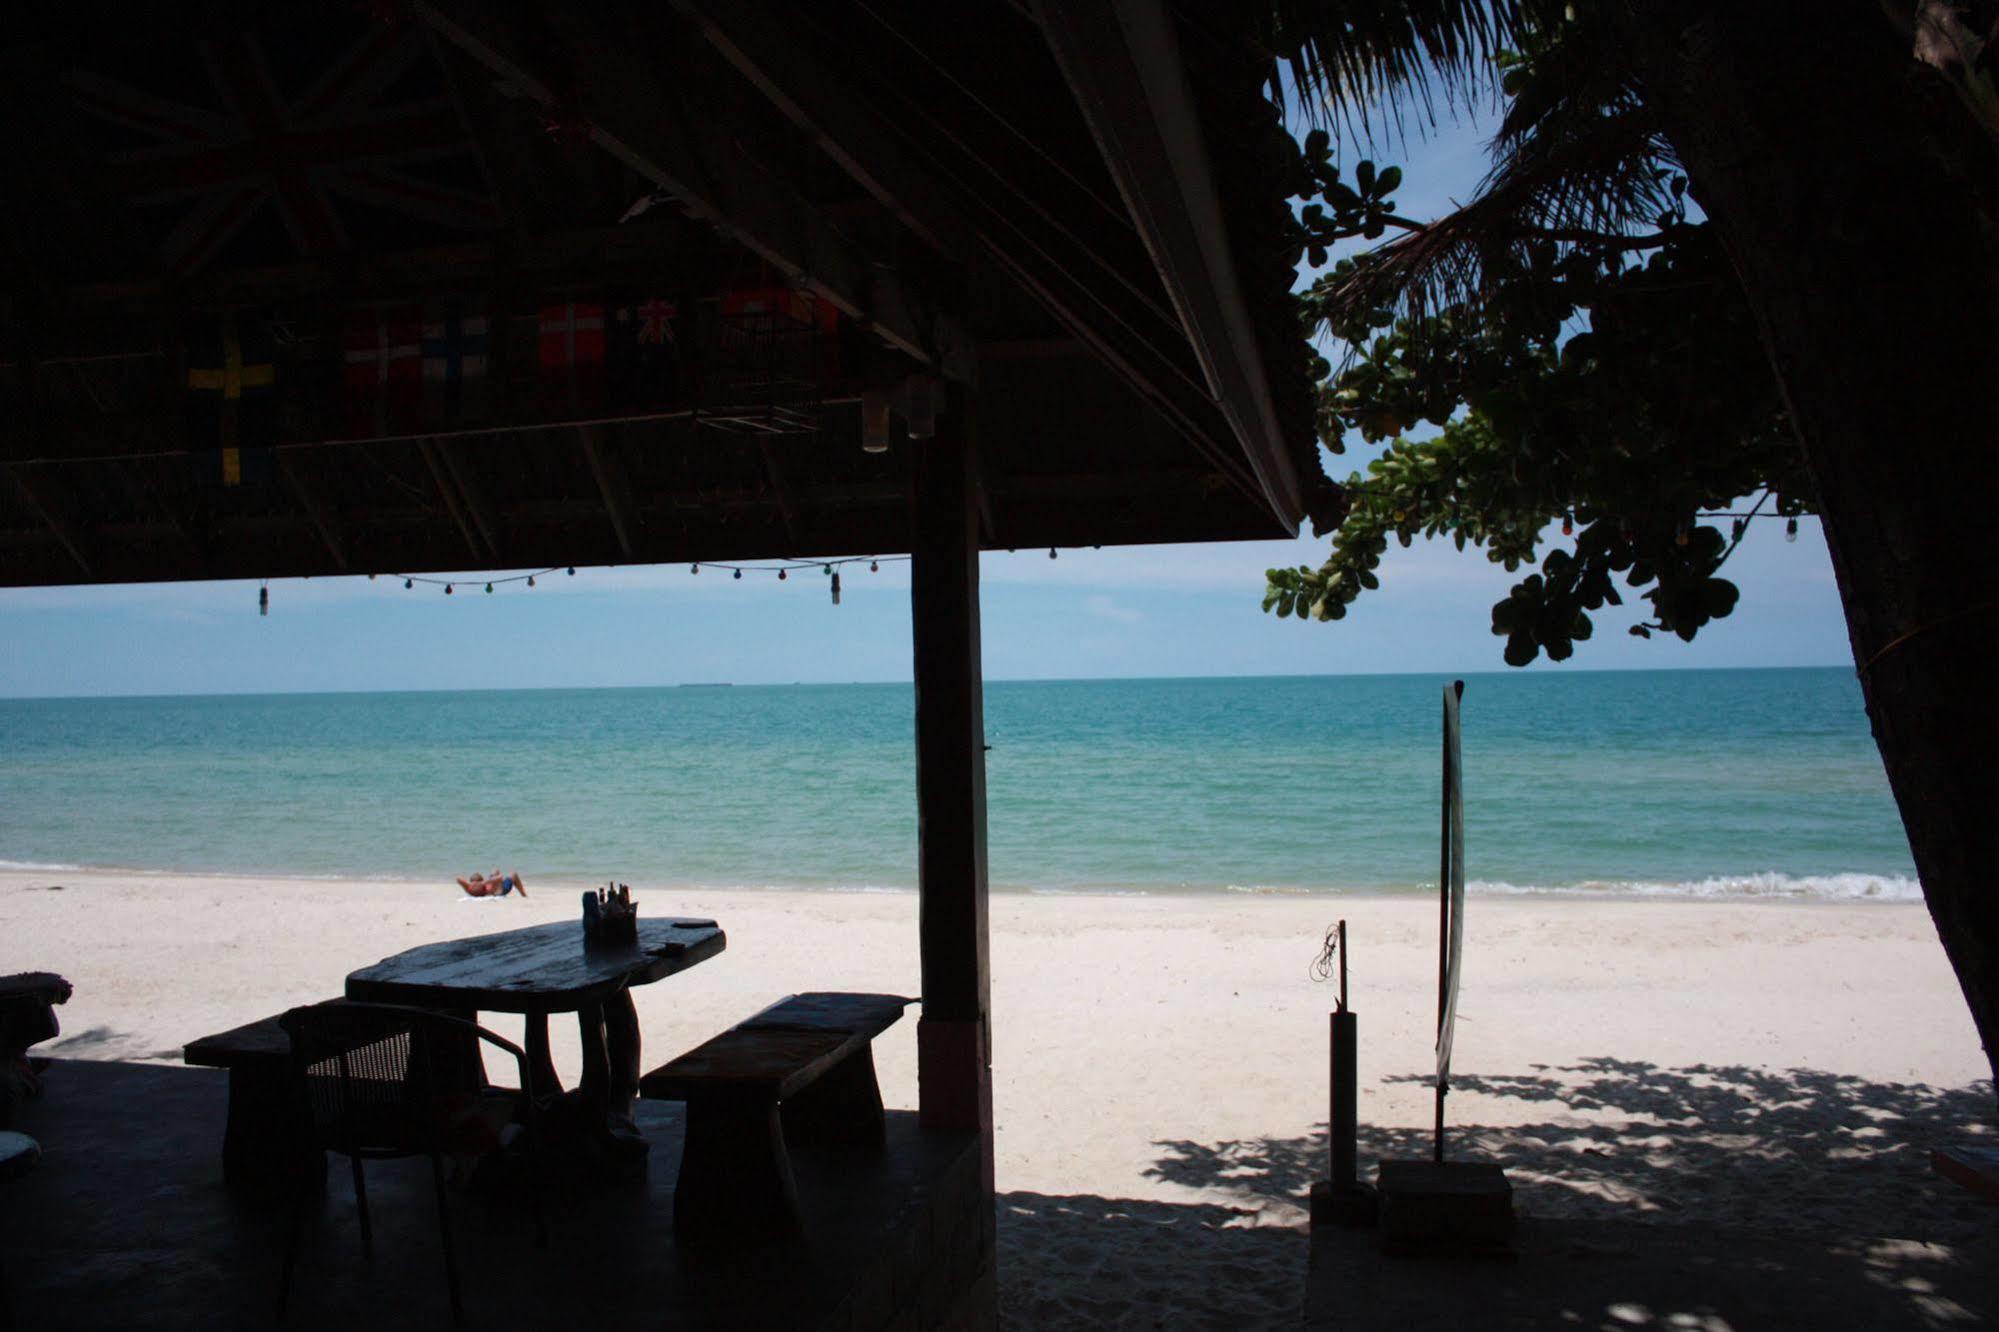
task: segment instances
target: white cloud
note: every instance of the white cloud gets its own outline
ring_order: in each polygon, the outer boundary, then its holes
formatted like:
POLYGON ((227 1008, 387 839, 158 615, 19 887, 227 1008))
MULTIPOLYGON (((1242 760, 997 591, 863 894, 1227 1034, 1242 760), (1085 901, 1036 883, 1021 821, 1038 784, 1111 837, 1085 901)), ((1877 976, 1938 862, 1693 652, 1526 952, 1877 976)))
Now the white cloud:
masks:
POLYGON ((1118 604, 1110 596, 1101 594, 1087 597, 1084 602, 1085 609, 1094 616, 1126 624, 1138 622, 1144 615, 1136 609, 1118 604))

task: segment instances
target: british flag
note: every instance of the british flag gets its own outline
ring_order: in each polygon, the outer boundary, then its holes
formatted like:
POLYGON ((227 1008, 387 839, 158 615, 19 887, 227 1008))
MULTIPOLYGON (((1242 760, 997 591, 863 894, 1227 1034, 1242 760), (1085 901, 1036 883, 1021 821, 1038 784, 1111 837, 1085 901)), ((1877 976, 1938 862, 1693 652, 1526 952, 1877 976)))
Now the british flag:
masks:
POLYGON ((679 317, 676 303, 659 296, 642 296, 613 306, 608 353, 608 396, 613 403, 629 408, 650 408, 672 403, 679 389, 679 341, 676 327, 679 317))
POLYGON ((330 7, 319 23, 275 22, 256 32, 223 32, 205 40, 131 44, 91 51, 91 67, 70 72, 71 95, 102 136, 109 185, 129 203, 173 273, 287 261, 353 249, 402 249, 447 242, 493 227, 496 218, 483 168, 438 64, 418 29, 351 19, 330 7))

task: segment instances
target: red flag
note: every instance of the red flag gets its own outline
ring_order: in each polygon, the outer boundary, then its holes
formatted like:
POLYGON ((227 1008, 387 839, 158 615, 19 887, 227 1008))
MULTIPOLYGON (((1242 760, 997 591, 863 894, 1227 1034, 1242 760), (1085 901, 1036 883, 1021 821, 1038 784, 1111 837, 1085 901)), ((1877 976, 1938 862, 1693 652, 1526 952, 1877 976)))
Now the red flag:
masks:
POLYGON ((569 302, 543 307, 539 314, 539 361, 545 406, 551 411, 565 412, 602 407, 607 347, 605 307, 598 303, 569 302))
POLYGON ((343 331, 345 396, 349 432, 358 437, 375 437, 409 432, 418 428, 423 377, 421 314, 415 308, 397 307, 354 312, 347 317, 343 331))

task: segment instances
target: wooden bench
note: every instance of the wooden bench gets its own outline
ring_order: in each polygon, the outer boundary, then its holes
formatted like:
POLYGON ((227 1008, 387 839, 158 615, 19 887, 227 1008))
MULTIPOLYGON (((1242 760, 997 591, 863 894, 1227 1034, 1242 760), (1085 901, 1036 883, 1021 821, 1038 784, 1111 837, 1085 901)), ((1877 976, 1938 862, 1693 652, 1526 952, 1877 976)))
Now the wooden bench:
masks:
POLYGON ((895 995, 823 993, 792 995, 641 1078, 639 1091, 646 1098, 684 1101, 688 1107, 685 1142, 675 1193, 674 1227, 681 1242, 694 1246, 797 1237, 801 1225, 787 1142, 864 1149, 880 1146, 886 1126, 870 1044, 914 1001, 895 995))
POLYGON ((288 1094, 291 1041, 279 1024, 281 1015, 275 1015, 188 1043, 182 1052, 185 1064, 226 1069, 229 1074, 228 1110, 223 1145, 224 1179, 231 1188, 262 1191, 280 1191, 302 1172, 310 1177, 324 1177, 324 1153, 299 1139, 288 1094))

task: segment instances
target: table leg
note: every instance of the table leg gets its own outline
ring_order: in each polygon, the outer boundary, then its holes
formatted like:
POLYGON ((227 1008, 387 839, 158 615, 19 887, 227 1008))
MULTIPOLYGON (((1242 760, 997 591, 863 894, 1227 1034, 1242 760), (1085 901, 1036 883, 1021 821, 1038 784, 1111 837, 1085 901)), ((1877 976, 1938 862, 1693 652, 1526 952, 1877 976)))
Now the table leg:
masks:
POLYGON ((577 1011, 582 1048, 582 1073, 577 1093, 578 1103, 594 1131, 602 1131, 619 1150, 642 1155, 646 1142, 637 1130, 633 1112, 636 1096, 640 1056, 636 1010, 628 991, 620 991, 601 1003, 586 1005, 577 1011))
MULTIPOLYGON (((483 1042, 469 1032, 456 1042, 451 1057, 459 1064, 459 1073, 473 1090, 482 1089, 489 1085, 483 1058, 483 1042)), ((478 1013, 477 1009, 449 1009, 445 1011, 449 1016, 477 1025, 478 1013)))
POLYGON ((562 1087, 552 1062, 549 1043, 547 1013, 529 1013, 524 1015, 524 1045, 530 1076, 534 1083, 538 1099, 546 1100, 561 1094, 562 1087))
POLYGON ((607 1042, 607 1116, 614 1131, 637 1135, 634 1113, 641 1068, 641 1037, 636 1010, 630 991, 626 989, 607 999, 603 1007, 603 1019, 607 1042))
POLYGON ((577 1099, 587 1106, 592 1115, 600 1115, 608 1100, 609 1062, 602 1004, 582 1005, 577 1011, 581 1059, 580 1079, 576 1091, 577 1099))

